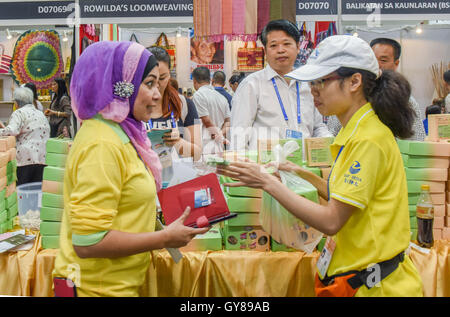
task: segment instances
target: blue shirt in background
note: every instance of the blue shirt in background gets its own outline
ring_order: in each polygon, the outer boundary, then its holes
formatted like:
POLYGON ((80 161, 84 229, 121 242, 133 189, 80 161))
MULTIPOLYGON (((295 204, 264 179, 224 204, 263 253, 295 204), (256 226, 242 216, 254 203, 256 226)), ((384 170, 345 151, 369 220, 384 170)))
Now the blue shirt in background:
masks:
POLYGON ((231 109, 231 104, 232 96, 222 87, 214 87, 216 91, 223 95, 227 100, 229 105, 230 111, 231 109))

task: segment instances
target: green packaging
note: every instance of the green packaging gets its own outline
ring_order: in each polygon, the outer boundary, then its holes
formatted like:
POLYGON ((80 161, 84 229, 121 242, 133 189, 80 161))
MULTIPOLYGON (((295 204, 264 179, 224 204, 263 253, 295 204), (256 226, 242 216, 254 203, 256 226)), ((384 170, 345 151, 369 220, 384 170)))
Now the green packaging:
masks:
POLYGON ((7 216, 7 212, 8 211, 4 210, 0 212, 0 223, 2 223, 6 222, 8 217, 7 216))
POLYGON ((59 242, 60 236, 58 235, 42 235, 41 238, 42 248, 45 249, 58 249, 59 247, 59 242))
POLYGON ((270 251, 270 237, 261 227, 255 226, 235 227, 225 226, 223 231, 224 233, 225 250, 258 251, 270 251))
POLYGON ((259 213, 240 213, 235 217, 225 221, 225 225, 230 226, 261 226, 259 218, 259 213))
POLYGON ((17 203, 17 192, 12 193, 9 197, 5 199, 5 204, 6 204, 5 208, 8 209, 10 209, 13 205, 17 203))
POLYGON ((289 155, 286 159, 300 166, 304 165, 303 164, 302 139, 274 139, 272 140, 268 139, 266 140, 258 140, 258 162, 261 164, 266 164, 273 160, 273 148, 279 143, 282 147, 289 141, 294 141, 299 145, 299 149, 289 155))
POLYGON ((62 220, 63 211, 65 211, 61 208, 56 208, 48 207, 42 206, 44 207, 41 207, 40 215, 40 219, 44 221, 58 221, 58 222, 62 220))
POLYGON ((64 207, 64 197, 63 195, 59 195, 43 192, 42 195, 42 206, 45 207, 61 208, 62 210, 64 207))
POLYGON ((66 154, 52 153, 46 153, 46 165, 58 167, 65 167, 66 159, 67 161, 67 156, 66 154))
POLYGON ((46 144, 46 152, 49 153, 68 154, 71 146, 72 146, 73 142, 73 140, 68 138, 49 138, 46 144))
POLYGON ((279 243, 272 238, 271 239, 271 250, 275 252, 292 252, 299 251, 293 248, 287 247, 286 245, 279 243))
POLYGON ((43 176, 43 180, 47 180, 51 181, 62 182, 64 181, 64 175, 65 169, 63 168, 51 166, 46 166, 44 169, 43 176))
MULTIPOLYGON (((0 201, 5 200, 6 196, 6 188, 5 188, 1 191, 0 192, 0 201)), ((0 205, 0 209, 1 211, 1 207, 0 205)))
POLYGON ((2 223, 0 223, 0 234, 2 234, 8 231, 8 223, 6 222, 2 223))
POLYGON ((410 219, 410 228, 413 229, 417 229, 418 227, 417 221, 417 217, 415 216, 411 216, 410 219))
POLYGON ((225 196, 230 213, 231 212, 252 212, 259 213, 259 212, 261 208, 261 198, 243 197, 237 197, 231 196, 225 193, 225 196))
POLYGON ((410 217, 414 216, 415 218, 416 214, 416 205, 408 205, 409 209, 409 215, 410 217))
POLYGON ((43 235, 59 235, 61 227, 61 222, 42 221, 40 224, 40 233, 43 235))

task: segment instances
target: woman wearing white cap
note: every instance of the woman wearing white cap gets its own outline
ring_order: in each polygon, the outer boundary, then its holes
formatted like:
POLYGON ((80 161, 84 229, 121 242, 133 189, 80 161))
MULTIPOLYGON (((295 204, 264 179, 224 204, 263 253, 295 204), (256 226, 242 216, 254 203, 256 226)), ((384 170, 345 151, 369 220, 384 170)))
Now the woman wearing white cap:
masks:
POLYGON ((218 169, 219 173, 239 179, 239 183, 230 186, 246 186, 264 189, 296 217, 329 236, 326 245, 317 264, 316 285, 315 289, 318 296, 423 296, 422 284, 419 274, 405 251, 409 247, 410 229, 406 179, 402 160, 395 138, 411 136, 414 114, 408 103, 411 90, 408 81, 400 74, 390 71, 381 72, 375 55, 367 43, 355 36, 331 36, 322 42, 311 55, 309 62, 286 76, 310 83, 315 105, 323 116, 337 115, 343 127, 331 147, 334 163, 327 182, 291 163, 282 165, 279 169, 295 172, 316 186, 320 195, 328 200, 327 207, 317 204, 297 195, 281 183, 277 177, 268 174, 255 163, 239 162, 218 169))

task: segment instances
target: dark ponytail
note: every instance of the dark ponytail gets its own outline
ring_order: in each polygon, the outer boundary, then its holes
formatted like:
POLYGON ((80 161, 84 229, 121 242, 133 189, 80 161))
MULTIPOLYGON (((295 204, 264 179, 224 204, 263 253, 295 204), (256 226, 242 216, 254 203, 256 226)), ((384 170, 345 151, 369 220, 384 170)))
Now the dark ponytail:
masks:
POLYGON ((381 76, 377 79, 373 73, 363 70, 342 67, 336 71, 338 75, 344 78, 349 77, 355 73, 359 73, 362 75, 363 91, 366 98, 371 103, 374 110, 379 118, 392 132, 395 136, 403 139, 408 138, 414 135, 413 125, 416 115, 410 104, 409 100, 411 93, 411 86, 404 76, 394 71, 388 70, 384 70, 381 76))

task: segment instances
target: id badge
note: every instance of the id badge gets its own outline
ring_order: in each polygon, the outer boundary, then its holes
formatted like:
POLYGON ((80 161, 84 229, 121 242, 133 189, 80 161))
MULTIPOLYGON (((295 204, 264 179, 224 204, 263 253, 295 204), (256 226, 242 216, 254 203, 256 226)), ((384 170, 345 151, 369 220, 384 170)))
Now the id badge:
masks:
POLYGON ((322 279, 325 277, 332 258, 334 252, 336 247, 336 243, 335 242, 331 237, 327 237, 327 239, 324 247, 321 253, 316 265, 318 270, 319 277, 322 279))
POLYGON ((286 129, 286 137, 287 139, 291 138, 296 139, 302 139, 302 132, 295 130, 290 129, 286 129))

